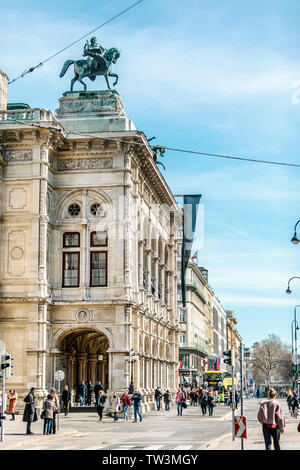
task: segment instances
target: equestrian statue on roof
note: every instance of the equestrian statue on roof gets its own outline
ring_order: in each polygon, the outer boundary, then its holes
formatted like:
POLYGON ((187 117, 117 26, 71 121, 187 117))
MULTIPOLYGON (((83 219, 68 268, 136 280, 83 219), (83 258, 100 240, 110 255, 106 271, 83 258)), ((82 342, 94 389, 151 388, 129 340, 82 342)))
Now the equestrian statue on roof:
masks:
POLYGON ((108 76, 117 78, 113 84, 114 87, 118 82, 118 75, 111 72, 112 64, 115 64, 120 56, 120 51, 116 48, 106 49, 97 43, 97 38, 93 37, 91 40, 86 42, 84 49, 83 56, 88 56, 88 60, 77 60, 79 61, 69 60, 65 61, 60 74, 60 78, 64 76, 70 65, 74 64, 74 77, 71 81, 70 91, 73 91, 74 82, 78 81, 83 84, 85 92, 88 87, 82 79, 86 77, 93 81, 100 75, 104 75, 108 88, 111 89, 108 76))

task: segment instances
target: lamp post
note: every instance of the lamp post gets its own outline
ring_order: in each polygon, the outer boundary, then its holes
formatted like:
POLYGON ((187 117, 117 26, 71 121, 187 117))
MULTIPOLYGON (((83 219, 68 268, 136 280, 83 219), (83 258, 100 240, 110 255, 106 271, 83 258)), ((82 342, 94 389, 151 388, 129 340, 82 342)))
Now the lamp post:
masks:
POLYGON ((300 307, 300 305, 296 305, 294 309, 294 318, 292 322, 291 323, 292 345, 292 355, 293 375, 293 389, 295 389, 295 384, 297 383, 298 377, 298 362, 297 341, 297 330, 299 330, 299 328, 296 315, 297 307, 300 307), (294 357, 295 359, 295 364, 293 361, 294 357), (294 333, 293 330, 293 325, 294 327, 294 333), (294 367, 294 363, 295 365, 295 370, 294 367))
POLYGON ((297 226, 300 222, 300 220, 298 220, 295 226, 294 231, 294 235, 291 240, 291 243, 296 244, 298 244, 300 241, 297 236, 297 231, 296 233, 297 226))
POLYGON ((288 282, 288 286, 286 292, 287 294, 291 294, 292 292, 290 288, 290 281, 294 279, 300 279, 300 277, 295 276, 291 278, 290 278, 288 282))
POLYGON ((136 355, 136 353, 133 348, 126 354, 125 359, 130 365, 131 363, 131 382, 128 391, 129 394, 133 394, 134 393, 134 389, 133 370, 133 366, 134 362, 138 359, 136 355))

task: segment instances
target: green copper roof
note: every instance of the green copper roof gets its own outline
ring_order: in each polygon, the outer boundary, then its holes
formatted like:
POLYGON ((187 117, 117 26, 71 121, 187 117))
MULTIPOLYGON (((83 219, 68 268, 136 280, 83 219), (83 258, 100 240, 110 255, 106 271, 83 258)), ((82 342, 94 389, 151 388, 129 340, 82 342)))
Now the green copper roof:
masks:
POLYGON ((28 104, 24 103, 8 103, 7 106, 7 110, 18 109, 30 109, 30 106, 28 104))

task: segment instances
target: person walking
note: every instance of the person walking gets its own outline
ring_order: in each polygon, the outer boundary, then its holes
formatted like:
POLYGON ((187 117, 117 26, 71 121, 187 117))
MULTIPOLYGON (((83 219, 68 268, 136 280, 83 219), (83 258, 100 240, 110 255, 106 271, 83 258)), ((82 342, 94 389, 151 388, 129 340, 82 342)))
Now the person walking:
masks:
POLYGON ((257 417, 259 421, 262 425, 262 429, 265 442, 266 450, 271 450, 272 438, 275 450, 280 450, 280 446, 279 444, 280 438, 280 434, 284 433, 285 421, 284 415, 280 405, 276 399, 276 393, 274 389, 270 388, 268 394, 268 401, 264 402, 260 406, 259 411, 257 417))
POLYGON ((156 408, 158 412, 159 410, 160 412, 161 405, 162 393, 160 387, 157 387, 155 391, 156 408))
POLYGON ((60 406, 59 399, 56 393, 56 389, 53 387, 51 387, 49 392, 53 397, 54 404, 55 406, 53 414, 52 423, 52 433, 55 434, 56 434, 56 416, 59 412, 60 410, 60 406))
POLYGON ((65 417, 66 415, 67 417, 70 409, 71 396, 71 392, 68 385, 66 385, 62 393, 62 402, 63 406, 62 406, 65 417))
POLYGON ((35 387, 31 387, 30 391, 26 397, 25 396, 24 401, 26 404, 24 409, 23 418, 23 422, 27 422, 26 434, 29 435, 35 434, 31 431, 31 423, 37 421, 37 414, 35 404, 35 397, 34 393, 35 391, 35 387))
POLYGON ((97 408, 97 412, 99 416, 99 420, 102 421, 103 410, 105 405, 106 399, 106 395, 105 395, 103 390, 100 389, 96 398, 96 402, 95 405, 97 408))
POLYGON ((99 392, 101 389, 104 393, 104 388, 100 381, 97 381, 96 385, 94 387, 95 401, 99 394, 99 392))
POLYGON ((209 414, 209 416, 213 416, 213 412, 215 405, 216 407, 215 398, 212 392, 209 392, 208 395, 207 399, 207 403, 209 414))
POLYGON ((90 380, 87 385, 87 402, 89 406, 93 406, 92 405, 94 390, 94 386, 90 380))
POLYGON ((121 401, 123 406, 124 418, 124 422, 128 421, 129 419, 127 412, 129 407, 131 404, 130 398, 126 389, 120 399, 121 401))
POLYGON ((200 403, 202 411, 203 416, 206 415, 207 411, 207 408, 208 398, 207 394, 205 390, 203 390, 200 399, 200 403))
POLYGON ((55 395, 49 393, 46 400, 44 401, 42 410, 43 410, 44 415, 44 419, 43 434, 50 435, 53 422, 54 415, 55 409, 55 405, 54 398, 55 400, 55 395))
POLYGON ((292 413, 294 417, 295 414, 295 409, 299 409, 299 400, 297 394, 294 392, 293 394, 291 406, 292 408, 292 413))
POLYGON ((168 411, 170 410, 171 396, 171 394, 168 389, 167 389, 163 396, 165 405, 165 410, 168 411))
POLYGON ((132 397, 132 400, 134 404, 134 423, 137 423, 137 416, 139 416, 140 420, 141 423, 142 421, 142 415, 140 409, 141 411, 142 396, 139 390, 135 390, 135 391, 132 397))
POLYGON ((237 390, 235 390, 235 403, 236 409, 238 408, 239 404, 239 394, 237 390))
POLYGON ((176 395, 177 412, 177 416, 182 416, 182 412, 183 402, 185 398, 185 396, 183 392, 179 389, 178 388, 176 395))
POLYGON ((112 406, 114 414, 114 422, 117 422, 118 420, 118 413, 120 409, 120 398, 116 392, 113 393, 112 402, 112 406))
POLYGON ((87 387, 83 380, 82 382, 81 380, 81 384, 79 386, 79 392, 80 406, 84 406, 86 401, 87 389, 87 387))
POLYGON ((9 406, 8 413, 12 415, 11 419, 9 420, 15 420, 15 416, 14 412, 17 399, 17 395, 16 390, 10 390, 10 393, 8 394, 9 406))

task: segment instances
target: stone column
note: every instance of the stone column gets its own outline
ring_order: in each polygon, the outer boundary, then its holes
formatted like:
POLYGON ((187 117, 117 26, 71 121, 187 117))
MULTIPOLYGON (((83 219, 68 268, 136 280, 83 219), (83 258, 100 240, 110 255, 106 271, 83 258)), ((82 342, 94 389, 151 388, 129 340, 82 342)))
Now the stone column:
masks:
POLYGON ((95 354, 91 355, 89 355, 89 380, 91 380, 92 384, 95 384, 97 379, 96 377, 97 361, 97 355, 95 354))
POLYGON ((138 242, 139 260, 138 270, 139 282, 139 288, 142 289, 143 289, 143 269, 144 271, 143 262, 143 250, 144 246, 143 243, 143 239, 139 239, 138 242))
POLYGON ((146 291, 148 291, 151 295, 151 259, 152 249, 153 248, 149 247, 146 249, 147 257, 147 272, 146 287, 146 291))
POLYGON ((80 384, 82 380, 85 381, 84 376, 84 367, 85 353, 78 353, 77 356, 77 384, 80 384))

